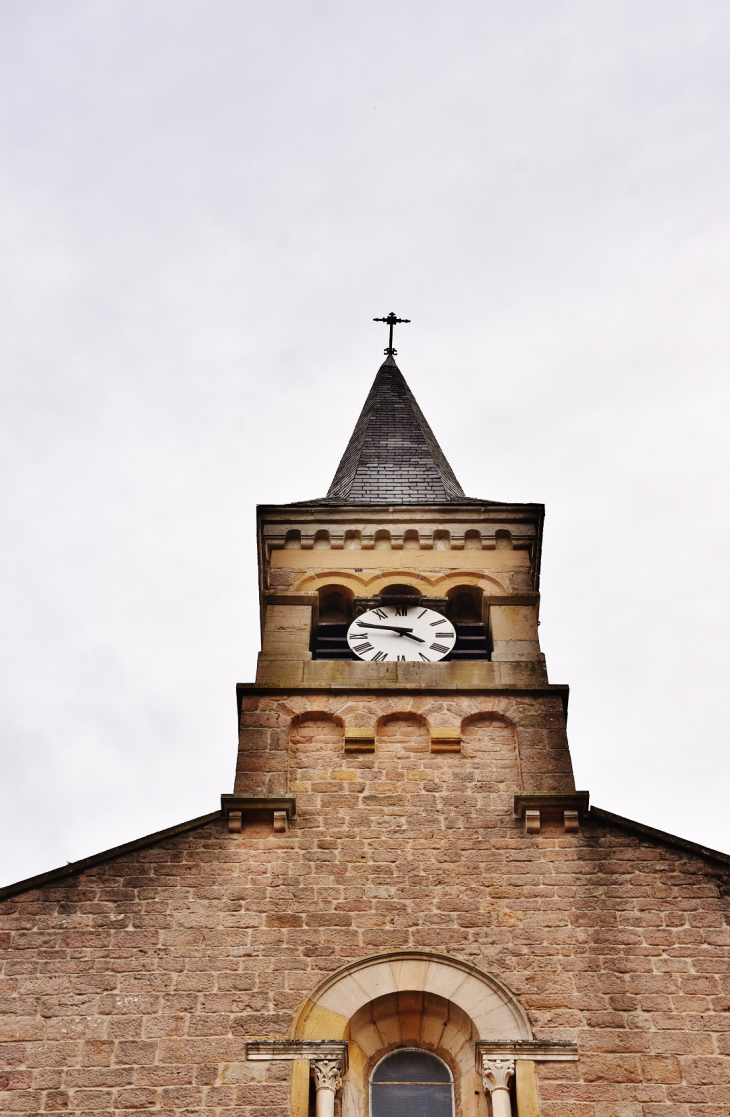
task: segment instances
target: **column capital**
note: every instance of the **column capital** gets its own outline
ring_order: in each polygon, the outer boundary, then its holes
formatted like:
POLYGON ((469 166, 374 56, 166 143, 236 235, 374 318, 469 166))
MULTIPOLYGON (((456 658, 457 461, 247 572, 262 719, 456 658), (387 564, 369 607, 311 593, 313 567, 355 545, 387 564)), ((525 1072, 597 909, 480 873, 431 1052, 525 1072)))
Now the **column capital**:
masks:
POLYGON ((484 1089, 492 1093, 496 1090, 509 1090, 509 1081, 515 1072, 515 1063, 514 1059, 491 1058, 486 1055, 482 1055, 482 1078, 484 1089))
POLYGON ((335 1056, 312 1059, 310 1063, 312 1073, 314 1077, 317 1091, 322 1090, 329 1090, 335 1093, 339 1090, 342 1084, 342 1059, 335 1056))

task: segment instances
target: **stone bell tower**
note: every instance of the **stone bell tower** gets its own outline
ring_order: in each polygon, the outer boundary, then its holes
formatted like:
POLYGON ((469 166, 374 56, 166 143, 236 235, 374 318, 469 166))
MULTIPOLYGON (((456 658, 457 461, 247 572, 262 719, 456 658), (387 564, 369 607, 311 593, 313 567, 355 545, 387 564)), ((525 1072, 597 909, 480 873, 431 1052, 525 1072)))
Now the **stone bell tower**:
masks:
MULTIPOLYGON (((486 698, 529 714, 523 729, 516 721, 520 782, 530 826, 561 810, 569 811, 567 825, 575 828, 577 803, 565 735, 566 686, 550 685, 538 637, 540 551, 544 510, 539 504, 515 504, 469 498, 464 493, 391 354, 379 370, 326 498, 258 509, 258 543, 262 638, 256 681, 237 688, 245 712, 261 695, 353 695, 343 726, 346 749, 374 747, 376 712, 369 704, 408 695, 411 703, 437 702, 439 710, 429 722, 430 749, 459 751, 461 730, 456 705, 486 698), (450 656, 438 663, 369 662, 357 659, 345 640, 349 624, 363 611, 379 603, 416 601, 446 616, 458 634, 450 656), (568 797, 563 808, 555 796, 568 797)), ((243 717, 236 793, 287 795, 287 765, 275 763, 276 747, 263 726, 255 726, 257 765, 251 765, 253 740, 243 717)))
MULTIPOLYGON (((450 849, 458 838, 475 854, 489 840, 576 834, 588 807, 588 793, 576 793, 565 731, 567 687, 550 684, 538 639, 539 579, 543 507, 466 497, 391 353, 387 357, 380 368, 327 496, 307 502, 257 509, 262 641, 255 684, 239 685, 240 741, 234 793, 221 798, 230 831, 251 838, 279 832, 300 843, 322 843, 322 858, 342 858, 357 895, 338 912, 318 912, 334 941, 346 940, 361 919, 357 947, 369 953, 408 948, 464 951, 463 934, 443 926, 441 917, 415 925, 403 914, 380 920, 353 914, 370 909, 367 888, 384 889, 397 911, 397 878, 414 870, 425 896, 443 876, 443 859, 456 892, 474 887, 474 879, 450 849), (358 659, 347 638, 349 627, 369 609, 431 609, 456 630, 453 649, 437 663, 358 659)), ((294 1059, 293 1114, 307 1117, 307 1082, 317 1083, 317 1113, 327 1114, 340 1087, 358 1113, 367 1090, 368 1042, 334 1000, 304 1007, 317 1021, 307 1040, 285 1048, 261 1042, 252 1057, 294 1059), (318 1054, 311 1037, 329 1046, 318 1054)), ((467 1044, 459 1113, 477 1116, 486 1089, 495 1113, 510 1113, 509 1090, 523 1097, 519 1113, 529 1114, 536 1087, 531 1032, 511 1019, 488 1031, 493 1046, 467 1044), (523 1057, 515 1063, 515 1041, 523 1057)), ((431 1013, 444 1013, 422 982, 400 1008, 377 1006, 368 1012, 395 1012, 403 1038, 403 1012, 410 1013, 415 1048, 432 1027, 431 1013)), ((282 916, 282 928, 299 927, 303 918, 293 905, 282 916)), ((547 1044, 540 1058, 574 1058, 573 1051, 547 1044)))

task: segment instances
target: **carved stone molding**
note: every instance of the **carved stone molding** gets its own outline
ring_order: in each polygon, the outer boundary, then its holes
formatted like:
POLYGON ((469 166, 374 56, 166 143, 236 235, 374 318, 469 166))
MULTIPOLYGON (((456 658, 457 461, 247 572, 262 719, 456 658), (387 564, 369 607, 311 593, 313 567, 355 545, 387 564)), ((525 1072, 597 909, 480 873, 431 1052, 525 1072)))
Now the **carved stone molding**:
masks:
POLYGON ((484 1088, 491 1093, 496 1090, 508 1090, 510 1080, 515 1072, 515 1062, 511 1059, 491 1059, 486 1055, 482 1055, 482 1077, 484 1088))
POLYGON ((246 1041, 246 1058, 251 1061, 294 1060, 307 1060, 311 1062, 318 1060, 338 1061, 342 1073, 346 1072, 348 1064, 348 1045, 346 1041, 309 1040, 278 1040, 263 1039, 246 1041))
POLYGON ((476 1047, 477 1069, 481 1071, 481 1062, 483 1058, 508 1060, 525 1059, 535 1062, 568 1061, 578 1061, 577 1045, 570 1041, 544 1042, 532 1040, 522 1040, 516 1041, 504 1040, 502 1041, 477 1041, 476 1047))

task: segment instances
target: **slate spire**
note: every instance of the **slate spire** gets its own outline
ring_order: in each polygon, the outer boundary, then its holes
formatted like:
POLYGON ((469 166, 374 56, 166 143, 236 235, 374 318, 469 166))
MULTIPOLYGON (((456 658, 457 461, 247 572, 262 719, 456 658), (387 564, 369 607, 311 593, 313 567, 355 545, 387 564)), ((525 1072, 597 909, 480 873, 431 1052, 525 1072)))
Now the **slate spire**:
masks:
POLYGON ((327 501, 360 504, 407 504, 440 503, 466 500, 465 495, 393 357, 389 355, 379 370, 327 495, 327 501))

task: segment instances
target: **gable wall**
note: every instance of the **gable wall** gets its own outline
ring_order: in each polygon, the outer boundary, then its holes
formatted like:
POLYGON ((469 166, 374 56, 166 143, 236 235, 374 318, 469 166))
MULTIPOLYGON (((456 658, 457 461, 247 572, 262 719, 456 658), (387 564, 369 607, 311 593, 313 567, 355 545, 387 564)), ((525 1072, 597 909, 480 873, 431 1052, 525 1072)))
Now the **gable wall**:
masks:
POLYGON ((383 722, 376 754, 344 755, 331 718, 300 720, 284 753, 300 816, 288 834, 273 834, 270 817, 250 817, 239 836, 217 822, 5 902, 1 909, 3 1114, 56 1111, 103 1114, 149 1109, 170 1114, 228 1114, 279 1117, 289 1113, 290 1065, 245 1062, 245 1037, 288 1035, 296 1010, 326 975, 359 957, 406 948, 435 950, 473 963, 505 983, 526 1007, 537 1038, 578 1040, 581 1061, 539 1065, 543 1117, 726 1117, 730 1109, 730 944, 721 870, 691 855, 611 827, 589 824, 576 836, 547 826, 539 837, 528 837, 510 810, 518 770, 510 725, 478 718, 465 729, 463 755, 434 755, 427 751, 422 709, 383 722))

